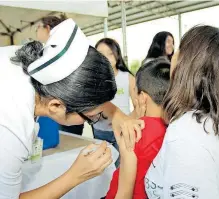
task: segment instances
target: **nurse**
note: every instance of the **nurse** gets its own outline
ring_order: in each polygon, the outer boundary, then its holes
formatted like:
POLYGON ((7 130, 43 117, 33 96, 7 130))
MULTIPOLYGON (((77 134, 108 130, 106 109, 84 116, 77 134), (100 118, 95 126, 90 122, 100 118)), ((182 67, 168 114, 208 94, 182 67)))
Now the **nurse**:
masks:
MULTIPOLYGON (((79 184, 100 174, 112 161, 110 150, 104 142, 100 145, 94 153, 86 155, 82 151, 69 170, 57 179, 42 187, 25 193, 21 193, 22 173, 22 165, 31 153, 32 145, 35 137, 34 128, 34 118, 38 116, 46 116, 51 118, 61 124, 66 125, 80 124, 86 121, 91 124, 96 123, 103 114, 112 119, 114 129, 117 134, 123 133, 126 140, 126 146, 132 150, 134 142, 139 140, 141 136, 140 131, 144 126, 144 122, 137 120, 131 120, 118 109, 108 101, 112 100, 116 92, 116 85, 112 68, 106 58, 89 45, 88 41, 85 36, 75 23, 70 18, 57 26, 51 31, 51 35, 44 48, 41 43, 35 41, 27 44, 21 48, 15 47, 8 47, 0 48, 1 63, 0 70, 0 88, 1 92, 0 103, 0 199, 40 199, 56 199, 60 198, 70 190, 79 184)), ((93 144, 83 149, 86 150, 92 148, 93 144)))

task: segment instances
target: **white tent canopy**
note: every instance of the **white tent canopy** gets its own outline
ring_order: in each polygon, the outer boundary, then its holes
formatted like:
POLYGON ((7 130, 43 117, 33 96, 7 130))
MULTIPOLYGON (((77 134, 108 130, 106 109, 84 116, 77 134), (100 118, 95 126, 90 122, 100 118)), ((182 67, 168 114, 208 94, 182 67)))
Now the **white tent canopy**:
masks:
POLYGON ((45 1, 41 0, 36 1, 26 0, 21 1, 19 0, 0 0, 0 46, 10 44, 10 40, 6 43, 2 43, 2 38, 6 38, 5 34, 7 35, 8 30, 12 32, 16 31, 14 38, 14 43, 18 44, 29 37, 35 39, 35 29, 27 23, 21 23, 21 21, 35 22, 43 17, 52 13, 54 15, 58 15, 64 11, 69 18, 73 18, 87 36, 93 35, 104 31, 105 26, 105 33, 109 30, 120 28, 123 20, 123 32, 125 36, 125 26, 127 26, 169 16, 178 15, 179 19, 179 30, 180 28, 180 22, 181 14, 187 12, 214 6, 219 5, 219 1, 205 1, 201 0, 197 1, 180 1, 176 0, 166 1, 153 1, 122 0, 118 1, 110 0, 48 0, 45 1), (121 2, 123 1, 123 9, 121 9, 121 2), (21 34, 16 30, 22 29, 21 34), (109 17, 108 14, 108 9, 109 11, 109 17), (108 20, 103 21, 107 18, 108 20))
POLYGON ((9 1, 0 1, 0 46, 8 45, 12 44, 12 37, 9 36, 15 33, 13 36, 14 44, 19 44, 29 38, 36 39, 36 35, 35 30, 36 30, 35 25, 41 18, 52 14, 58 16, 62 13, 65 13, 68 18, 73 18, 79 26, 83 29, 83 26, 89 24, 96 23, 99 21, 104 21, 104 18, 108 16, 108 9, 107 0, 97 1, 68 1, 60 0, 56 1, 52 0, 42 1, 33 1, 25 0, 21 1, 17 0, 9 1))
POLYGON ((107 17, 108 15, 108 7, 107 2, 106 0, 96 1, 66 1, 62 0, 56 1, 52 0, 40 1, 35 1, 25 0, 21 1, 17 0, 12 0, 14 1, 0 1, 0 5, 7 6, 24 8, 28 8, 32 9, 56 11, 71 13, 86 15, 88 15, 100 17, 107 17))

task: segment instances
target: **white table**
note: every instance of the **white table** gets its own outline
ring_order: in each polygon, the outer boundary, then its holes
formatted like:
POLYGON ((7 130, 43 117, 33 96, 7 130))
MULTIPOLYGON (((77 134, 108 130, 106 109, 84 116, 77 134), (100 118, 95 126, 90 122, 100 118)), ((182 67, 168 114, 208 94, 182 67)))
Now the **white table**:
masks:
MULTIPOLYGON (((58 177, 68 170, 74 161, 77 157, 80 151, 84 147, 76 148, 75 149, 75 145, 80 145, 84 146, 88 144, 93 140, 79 136, 70 134, 62 133, 60 146, 56 149, 52 150, 48 150, 44 155, 46 155, 42 158, 42 162, 40 165, 39 163, 33 164, 29 162, 25 162, 23 169, 23 177, 22 192, 28 191, 39 187, 44 185, 58 177), (66 145, 65 140, 67 143, 66 145)), ((92 179, 76 187, 64 196, 63 195, 62 199, 99 199, 107 193, 112 176, 115 169, 114 163, 112 163, 104 172, 102 175, 92 179)), ((115 147, 110 146, 114 162, 115 162, 118 157, 118 152, 113 148, 115 147)))

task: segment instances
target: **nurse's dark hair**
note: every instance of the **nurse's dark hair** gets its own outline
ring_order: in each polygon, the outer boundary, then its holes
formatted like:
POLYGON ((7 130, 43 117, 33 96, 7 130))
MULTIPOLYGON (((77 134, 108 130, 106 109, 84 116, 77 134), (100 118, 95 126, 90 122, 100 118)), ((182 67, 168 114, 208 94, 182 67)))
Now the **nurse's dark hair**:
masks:
MULTIPOLYGON (((60 81, 47 85, 43 85, 31 77, 32 84, 36 91, 41 97, 50 99, 54 98, 59 99, 65 104, 67 113, 80 112, 88 111, 104 103, 113 99, 116 93, 117 89, 114 75, 113 70, 108 60, 100 53, 94 48, 90 46, 86 57, 82 64, 73 72, 67 77, 60 81)), ((28 74, 27 71, 28 66, 42 55, 43 46, 39 41, 34 41, 24 45, 24 46, 15 52, 16 56, 10 59, 13 63, 21 63, 24 71, 28 74)), ((64 71, 64 65, 63 68, 64 71)))
POLYGON ((176 66, 172 73, 170 86, 164 101, 164 108, 166 112, 167 121, 173 121, 189 111, 194 111, 193 114, 199 124, 204 121, 204 128, 206 132, 209 132, 205 125, 207 120, 211 119, 213 124, 215 135, 219 135, 219 29, 215 27, 203 25, 205 26, 196 26, 189 30, 183 37, 180 43, 179 49, 179 53, 176 66))
POLYGON ((138 94, 142 93, 140 92, 142 91, 148 94, 154 102, 158 105, 162 105, 163 100, 169 86, 170 76, 170 61, 165 58, 160 57, 160 58, 153 59, 143 64, 138 71, 136 75, 136 85, 138 94))

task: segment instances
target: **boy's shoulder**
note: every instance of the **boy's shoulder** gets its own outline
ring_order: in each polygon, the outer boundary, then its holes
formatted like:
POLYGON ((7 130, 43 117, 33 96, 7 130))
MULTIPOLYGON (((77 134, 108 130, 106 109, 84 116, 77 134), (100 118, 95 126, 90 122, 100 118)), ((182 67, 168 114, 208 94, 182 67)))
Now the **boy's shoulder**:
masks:
POLYGON ((167 127, 167 126, 164 122, 162 118, 158 117, 148 117, 147 116, 140 118, 140 119, 144 120, 145 124, 145 128, 143 129, 142 130, 142 139, 143 144, 148 144, 162 137, 164 137, 167 127))
POLYGON ((145 116, 139 119, 144 120, 145 124, 145 128, 141 130, 144 131, 142 132, 152 130, 159 131, 166 130, 167 126, 164 121, 163 118, 159 117, 151 117, 145 116))

